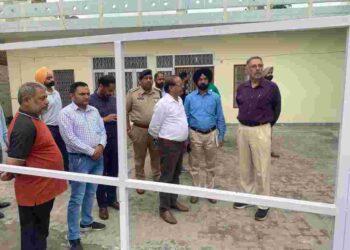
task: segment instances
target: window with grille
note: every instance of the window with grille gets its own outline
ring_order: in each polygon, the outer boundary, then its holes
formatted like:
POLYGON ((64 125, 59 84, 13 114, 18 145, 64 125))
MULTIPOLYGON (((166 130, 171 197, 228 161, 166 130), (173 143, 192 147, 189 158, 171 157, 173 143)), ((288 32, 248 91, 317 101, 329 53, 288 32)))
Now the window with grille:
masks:
POLYGON ((124 61, 124 65, 125 69, 146 69, 147 67, 147 57, 145 56, 141 56, 139 57, 125 57, 124 61))
POLYGON ((171 55, 166 55, 164 56, 157 56, 156 58, 157 68, 173 68, 173 56, 171 55))
POLYGON ((101 57, 97 58, 93 58, 93 68, 94 70, 103 69, 101 70, 110 69, 115 69, 115 58, 111 57, 101 57))
POLYGON ((176 55, 175 58, 175 66, 195 65, 213 65, 213 54, 196 54, 194 55, 176 55))
POLYGON ((239 86, 247 80, 248 80, 248 76, 245 71, 245 69, 246 65, 242 64, 243 65, 234 65, 234 78, 233 97, 234 95, 233 106, 234 108, 238 108, 236 101, 237 90, 239 86))
MULTIPOLYGON (((125 57, 124 60, 125 75, 126 93, 132 88, 137 86, 138 79, 138 75, 139 75, 141 71, 147 68, 147 56, 137 56, 133 57, 125 57)), ((97 58, 93 58, 93 71, 94 85, 96 89, 98 85, 98 80, 101 76, 106 75, 112 75, 115 77, 115 57, 101 57, 97 58)))
POLYGON ((54 75, 55 83, 55 88, 60 94, 62 101, 62 103, 63 107, 71 103, 70 94, 70 85, 75 82, 74 74, 74 70, 55 70, 53 71, 54 75))
MULTIPOLYGON (((140 56, 136 57, 125 57, 124 62, 124 68, 127 69, 143 69, 147 68, 147 56, 140 56)), ((115 61, 113 57, 101 57, 97 58, 93 58, 93 68, 94 70, 98 70, 115 69, 115 61)))

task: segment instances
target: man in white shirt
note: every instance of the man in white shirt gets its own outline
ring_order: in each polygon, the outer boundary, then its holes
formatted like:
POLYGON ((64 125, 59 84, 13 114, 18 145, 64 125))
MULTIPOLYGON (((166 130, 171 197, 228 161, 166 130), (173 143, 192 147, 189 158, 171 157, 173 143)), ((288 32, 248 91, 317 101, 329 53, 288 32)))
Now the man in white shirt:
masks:
MULTIPOLYGON (((156 105, 154 109, 154 113, 148 129, 149 134, 154 138, 154 142, 158 143, 161 169, 161 175, 159 181, 166 183, 179 184, 179 177, 181 173, 181 169, 185 142, 188 137, 188 126, 187 119, 182 100, 180 97, 183 93, 183 84, 180 77, 176 76, 166 78, 164 89, 166 93, 160 101, 156 105)), ((175 224, 178 222, 170 211, 170 207, 182 212, 189 212, 189 208, 177 201, 178 194, 159 193, 160 203, 159 210, 161 218, 168 223, 175 224)))
POLYGON ((58 120, 58 115, 62 108, 62 103, 60 95, 58 91, 54 87, 55 83, 53 73, 54 72, 46 67, 40 67, 35 73, 35 81, 44 85, 47 89, 47 98, 49 102, 48 108, 41 116, 41 120, 46 124, 50 131, 56 143, 59 148, 64 160, 64 169, 68 172, 68 156, 65 143, 64 142, 59 131, 58 120))

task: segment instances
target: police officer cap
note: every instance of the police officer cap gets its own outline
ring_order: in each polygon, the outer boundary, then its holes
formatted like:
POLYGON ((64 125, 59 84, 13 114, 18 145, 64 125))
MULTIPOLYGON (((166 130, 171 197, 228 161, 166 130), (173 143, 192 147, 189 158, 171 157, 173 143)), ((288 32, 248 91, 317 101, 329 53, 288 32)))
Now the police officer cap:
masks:
POLYGON ((139 80, 142 80, 145 76, 150 75, 152 76, 152 70, 148 69, 144 70, 139 74, 139 80))

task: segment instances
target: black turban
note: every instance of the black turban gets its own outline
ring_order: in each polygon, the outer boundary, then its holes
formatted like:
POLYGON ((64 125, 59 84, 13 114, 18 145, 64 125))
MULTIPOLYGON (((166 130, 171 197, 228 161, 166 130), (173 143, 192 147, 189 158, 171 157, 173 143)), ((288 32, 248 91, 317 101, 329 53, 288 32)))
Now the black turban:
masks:
POLYGON ((211 70, 208 68, 201 68, 199 69, 194 73, 193 78, 194 83, 197 84, 197 83, 199 79, 202 74, 205 75, 208 80, 209 84, 212 80, 212 76, 213 77, 211 70))

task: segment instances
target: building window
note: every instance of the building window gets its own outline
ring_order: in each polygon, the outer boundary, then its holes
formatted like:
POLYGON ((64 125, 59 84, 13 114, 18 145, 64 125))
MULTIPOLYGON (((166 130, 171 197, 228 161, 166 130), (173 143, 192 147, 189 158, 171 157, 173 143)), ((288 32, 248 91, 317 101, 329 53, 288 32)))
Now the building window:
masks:
MULTIPOLYGON (((138 82, 138 76, 143 70, 147 68, 147 56, 137 56, 133 57, 125 57, 124 60, 125 75, 125 79, 126 93, 132 88, 136 87, 138 82)), ((98 80, 101 76, 106 75, 112 75, 115 77, 115 57, 99 57, 97 58, 93 58, 93 71, 94 87, 97 88, 98 84, 98 80)))
POLYGON ((175 66, 195 65, 213 65, 213 55, 211 54, 196 54, 192 55, 176 55, 175 58, 175 66))
POLYGON ((173 56, 171 55, 166 55, 164 56, 157 56, 156 58, 157 68, 173 68, 173 56))
POLYGON ((70 85, 75 82, 74 74, 74 70, 55 70, 53 71, 54 75, 55 83, 55 88, 60 94, 62 101, 62 103, 63 107, 71 103, 70 92, 70 85))
POLYGON ((187 86, 186 92, 188 93, 196 88, 192 80, 193 75, 196 70, 202 67, 208 67, 212 72, 214 77, 213 57, 214 59, 213 54, 186 54, 182 55, 161 55, 156 57, 157 67, 157 72, 163 72, 166 76, 174 74, 177 75, 182 72, 186 72, 190 79, 189 83, 187 86))
POLYGON ((125 57, 124 61, 125 69, 146 69, 147 67, 147 58, 146 56, 143 56, 139 57, 125 57))
POLYGON ((233 97, 234 95, 233 106, 234 108, 238 108, 236 101, 237 90, 239 86, 243 83, 248 80, 248 76, 245 71, 245 69, 246 65, 244 64, 240 65, 234 65, 234 80, 233 93, 234 91, 233 97))
POLYGON ((100 69, 104 70, 109 69, 115 69, 115 61, 114 57, 102 57, 98 58, 93 58, 93 69, 96 70, 100 69))

